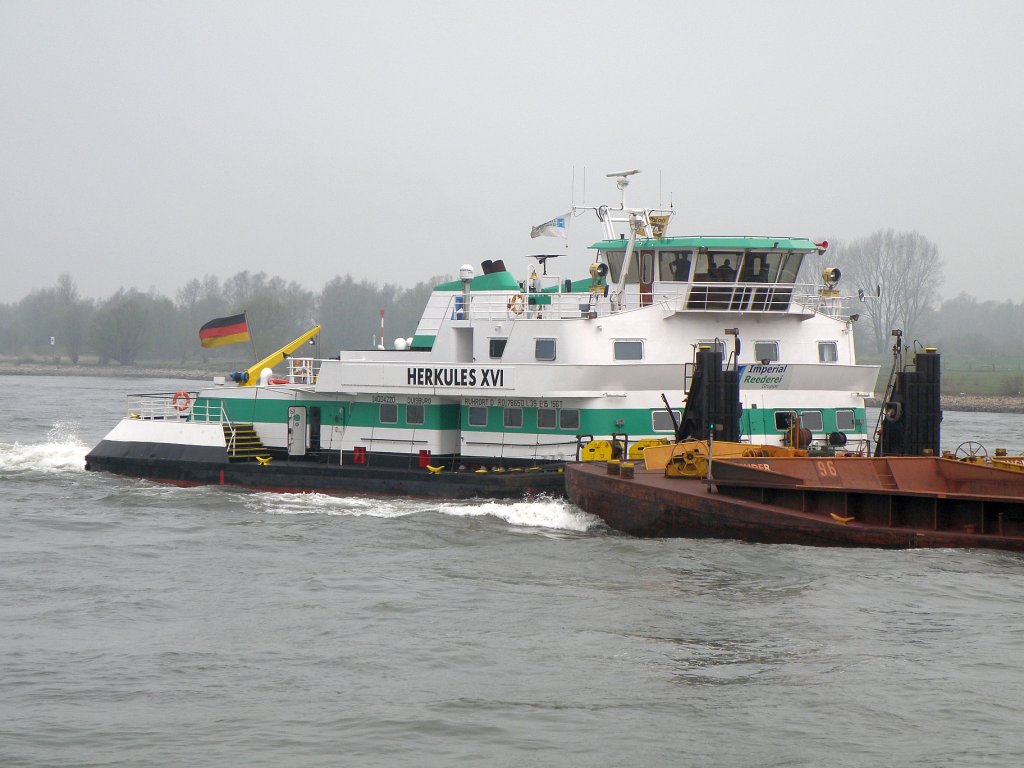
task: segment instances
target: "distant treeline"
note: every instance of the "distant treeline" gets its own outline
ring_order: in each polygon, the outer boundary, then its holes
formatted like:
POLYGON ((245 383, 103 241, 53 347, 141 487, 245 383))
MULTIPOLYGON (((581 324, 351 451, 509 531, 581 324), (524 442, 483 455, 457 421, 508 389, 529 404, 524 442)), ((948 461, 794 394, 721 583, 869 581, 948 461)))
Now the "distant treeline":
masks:
POLYGON ((395 338, 412 336, 433 285, 446 279, 442 276, 409 288, 391 284, 379 285, 345 276, 332 279, 319 291, 312 291, 278 277, 244 271, 222 281, 211 275, 189 281, 172 299, 154 290, 121 289, 104 300, 82 298, 72 277, 63 273, 54 287, 33 292, 15 304, 0 304, 0 356, 58 357, 76 364, 83 356, 96 357, 100 363, 181 362, 252 359, 252 350, 240 345, 215 349, 201 349, 198 329, 210 319, 246 312, 258 356, 266 356, 317 323, 323 326, 319 347, 321 356, 333 356, 342 348, 370 348, 380 335, 380 309, 385 310, 385 335, 389 348, 395 338))
MULTIPOLYGON (((96 357, 101 363, 182 362, 252 359, 248 345, 205 350, 200 347, 197 330, 209 320, 246 311, 258 356, 265 356, 317 323, 321 324, 320 355, 332 356, 341 348, 369 348, 380 335, 380 310, 385 309, 385 339, 389 348, 395 338, 412 336, 433 286, 448 279, 442 275, 409 288, 391 284, 379 285, 345 276, 332 279, 319 291, 312 291, 278 277, 241 272, 223 281, 212 275, 190 281, 171 299, 154 290, 121 289, 105 300, 82 299, 72 278, 64 273, 53 288, 36 290, 18 302, 0 305, 0 356, 57 357, 76 364, 82 356, 96 357)), ((982 364, 1017 363, 1024 358, 1024 303, 980 301, 963 293, 936 306, 923 307, 914 329, 904 338, 907 345, 937 346, 944 355, 944 368, 982 364)), ((879 337, 864 320, 854 325, 861 358, 885 358, 891 341, 886 333, 879 337)), ((883 323, 900 322, 901 318, 884 318, 883 323)))

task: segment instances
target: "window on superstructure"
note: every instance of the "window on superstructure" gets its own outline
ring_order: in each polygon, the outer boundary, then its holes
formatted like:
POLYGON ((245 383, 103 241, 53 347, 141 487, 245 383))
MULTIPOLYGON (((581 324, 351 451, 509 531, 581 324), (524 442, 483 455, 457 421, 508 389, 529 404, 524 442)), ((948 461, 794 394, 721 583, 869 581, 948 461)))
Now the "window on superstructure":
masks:
POLYGON ((540 429, 555 429, 557 424, 557 410, 550 408, 539 408, 537 411, 537 427, 540 429))
MULTIPOLYGON (((674 432, 675 427, 671 415, 664 409, 652 410, 652 429, 656 432, 674 432)), ((676 422, 681 421, 681 412, 673 410, 676 422)))
POLYGON ((837 429, 841 431, 852 431, 855 427, 855 412, 851 409, 837 409, 835 413, 837 429))
POLYGON ((535 359, 542 361, 554 361, 556 358, 556 339, 535 339, 535 359))
POLYGON ((523 425, 523 412, 521 408, 504 408, 503 424, 505 428, 521 428, 523 425))
POLYGON ((787 253, 778 278, 778 282, 785 283, 794 283, 803 260, 804 253, 787 253))
MULTIPOLYGON (((625 255, 625 251, 614 250, 616 251, 605 251, 604 254, 607 260, 609 268, 609 279, 611 283, 618 283, 621 275, 622 265, 625 255)), ((626 283, 630 283, 634 284, 638 283, 638 261, 637 252, 634 251, 627 266, 626 273, 626 283)))
POLYGON ((616 340, 614 343, 614 359, 618 361, 627 360, 625 361, 643 360, 643 342, 640 340, 616 340))
POLYGON ((580 423, 580 413, 578 409, 560 409, 559 414, 559 428, 565 430, 575 430, 579 429, 580 423))
POLYGON ((789 411, 776 411, 774 415, 775 427, 778 431, 784 431, 790 428, 796 413, 789 411))
POLYGON ((468 424, 472 427, 486 427, 488 422, 488 410, 486 407, 476 406, 470 406, 468 409, 468 424))
POLYGON ((723 364, 726 360, 725 342, 719 340, 698 340, 697 345, 698 350, 707 349, 719 351, 723 358, 723 364))
POLYGON ((838 362, 838 353, 837 342, 833 341, 818 341, 818 347, 819 363, 834 363, 838 362))
POLYGON ((396 424, 398 420, 398 406, 395 404, 380 404, 379 409, 379 421, 383 424, 396 424))
POLYGON ((415 405, 411 404, 406 406, 406 422, 410 425, 421 425, 425 423, 425 407, 422 405, 415 405))
POLYGON ((692 258, 692 250, 672 250, 670 251, 660 251, 658 256, 660 281, 685 282, 689 280, 692 258))
POLYGON ((501 358, 507 343, 507 338, 493 338, 489 340, 489 357, 495 359, 501 358))
POLYGON ((767 363, 779 360, 779 349, 777 341, 754 341, 754 356, 757 361, 761 363, 767 363))
POLYGON ((800 411, 801 426, 813 432, 819 432, 823 431, 823 422, 822 411, 800 411))

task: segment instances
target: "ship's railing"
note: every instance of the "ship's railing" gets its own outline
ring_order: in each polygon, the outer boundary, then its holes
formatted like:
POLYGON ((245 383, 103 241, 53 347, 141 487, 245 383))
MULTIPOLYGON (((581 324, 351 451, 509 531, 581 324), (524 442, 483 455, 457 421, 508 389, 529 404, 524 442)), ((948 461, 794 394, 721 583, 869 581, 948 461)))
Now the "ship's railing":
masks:
POLYGON ((175 392, 159 393, 136 393, 127 395, 127 410, 130 418, 146 420, 173 420, 206 423, 230 423, 222 402, 218 400, 208 400, 198 401, 198 391, 179 390, 175 392))
POLYGON ((294 384, 307 385, 314 385, 319 374, 322 361, 318 359, 310 357, 289 357, 287 360, 287 373, 288 383, 294 384))

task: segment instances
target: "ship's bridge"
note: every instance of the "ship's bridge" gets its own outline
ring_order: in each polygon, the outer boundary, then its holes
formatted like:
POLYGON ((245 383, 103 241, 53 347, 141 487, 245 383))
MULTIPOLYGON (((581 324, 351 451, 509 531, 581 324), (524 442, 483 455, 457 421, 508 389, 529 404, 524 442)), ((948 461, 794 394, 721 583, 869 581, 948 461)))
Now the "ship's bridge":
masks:
POLYGON ((617 240, 602 240, 590 246, 598 252, 598 261, 608 265, 607 281, 611 295, 621 290, 621 296, 613 296, 624 308, 633 304, 644 306, 673 298, 682 300, 680 309, 701 311, 786 312, 795 304, 795 308, 841 315, 841 307, 835 302, 821 302, 822 295, 817 286, 797 286, 796 279, 805 255, 822 252, 822 246, 804 238, 722 237, 679 237, 636 240, 623 276, 623 263, 629 250, 625 237, 617 240))

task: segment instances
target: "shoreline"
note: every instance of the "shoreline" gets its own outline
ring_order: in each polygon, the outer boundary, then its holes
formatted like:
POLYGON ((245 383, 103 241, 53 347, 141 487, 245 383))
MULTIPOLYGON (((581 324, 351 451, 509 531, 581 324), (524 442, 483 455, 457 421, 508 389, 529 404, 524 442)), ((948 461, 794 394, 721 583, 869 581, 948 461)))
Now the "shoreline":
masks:
MULTIPOLYGON (((226 375, 226 368, 220 367, 207 369, 199 368, 165 366, 77 365, 64 364, 0 362, 0 375, 25 376, 83 376, 107 378, 165 378, 212 382, 214 375, 226 375)), ((941 395, 942 410, 973 412, 1024 413, 1024 396, 986 395, 960 393, 941 395)), ((869 405, 876 407, 881 403, 877 398, 869 398, 869 405)))

